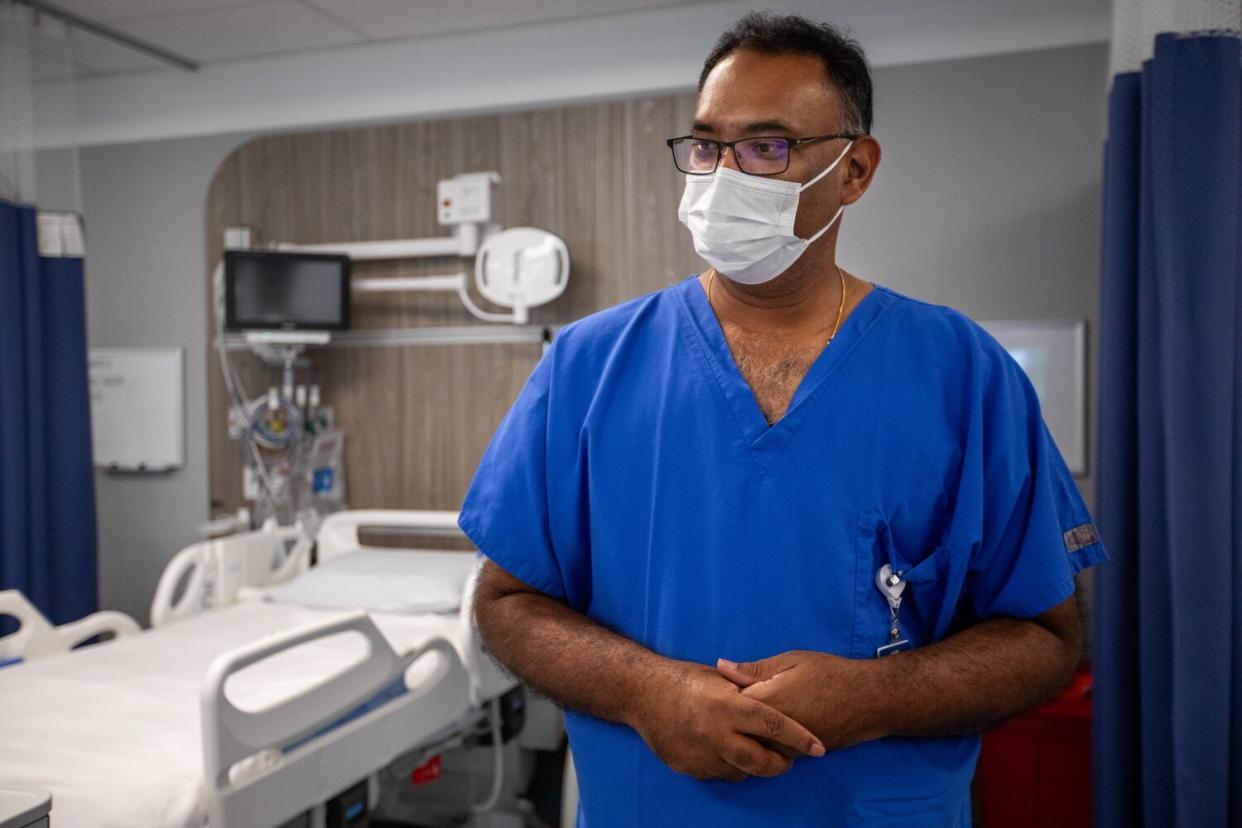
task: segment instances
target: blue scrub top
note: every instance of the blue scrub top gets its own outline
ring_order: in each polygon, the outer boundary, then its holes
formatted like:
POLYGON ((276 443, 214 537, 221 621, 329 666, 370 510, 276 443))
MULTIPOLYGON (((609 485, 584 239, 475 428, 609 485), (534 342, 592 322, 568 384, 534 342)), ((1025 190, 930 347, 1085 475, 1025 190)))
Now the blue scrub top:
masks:
MULTIPOLYGON (((888 640, 889 608, 873 581, 882 563, 906 572, 908 585, 900 612, 902 631, 916 646, 937 641, 983 618, 1037 616, 1074 594, 1073 573, 1106 558, 1080 495, 1041 418, 1036 394, 1022 370, 992 337, 961 314, 877 286, 865 296, 806 374, 784 417, 770 427, 740 373, 697 277, 583 319, 562 330, 495 434, 465 499, 459 524, 483 553, 513 576, 662 655, 714 665, 718 656, 744 662, 799 648, 868 659, 888 640)), ((733 783, 695 780, 663 766, 633 729, 569 711, 565 718, 580 783, 580 821, 593 828, 645 824, 970 826, 969 788, 979 747, 978 735, 933 739, 883 739, 797 762, 782 776, 733 783)))

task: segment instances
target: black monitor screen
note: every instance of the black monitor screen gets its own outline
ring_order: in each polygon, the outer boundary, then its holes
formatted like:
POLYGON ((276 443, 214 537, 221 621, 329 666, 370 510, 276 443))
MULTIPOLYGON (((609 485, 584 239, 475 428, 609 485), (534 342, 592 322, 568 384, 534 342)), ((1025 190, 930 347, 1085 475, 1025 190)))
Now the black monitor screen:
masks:
POLYGON ((225 257, 226 329, 232 330, 273 329, 300 330, 342 330, 349 326, 349 258, 345 256, 271 252, 227 251, 225 257))

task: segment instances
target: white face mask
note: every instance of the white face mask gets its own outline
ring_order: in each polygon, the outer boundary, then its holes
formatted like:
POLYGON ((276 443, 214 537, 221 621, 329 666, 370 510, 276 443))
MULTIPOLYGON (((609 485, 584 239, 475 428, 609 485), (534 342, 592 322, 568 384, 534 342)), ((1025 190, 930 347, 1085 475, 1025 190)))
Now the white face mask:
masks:
POLYGON ((718 272, 736 282, 755 285, 772 280, 789 268, 811 244, 833 226, 843 212, 844 204, 826 225, 808 239, 800 239, 793 233, 800 193, 817 183, 836 167, 853 145, 851 140, 834 161, 819 174, 805 184, 750 175, 721 166, 711 175, 687 175, 685 188, 679 209, 679 218, 691 231, 696 252, 718 272))

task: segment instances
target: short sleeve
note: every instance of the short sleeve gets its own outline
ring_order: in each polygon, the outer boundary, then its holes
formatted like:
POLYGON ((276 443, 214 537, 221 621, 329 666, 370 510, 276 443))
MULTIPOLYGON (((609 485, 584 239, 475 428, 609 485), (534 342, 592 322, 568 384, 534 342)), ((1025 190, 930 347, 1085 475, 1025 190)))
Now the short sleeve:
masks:
POLYGON ((1074 591, 1074 573, 1107 559, 1105 551, 1070 472, 1042 418, 1037 395, 1025 373, 1012 357, 989 337, 987 365, 979 397, 979 472, 977 480, 981 525, 968 573, 968 609, 977 618, 1004 616, 1027 618, 1042 614, 1071 596, 1074 591))
POLYGON ((491 440, 477 469, 460 512, 459 525, 482 553, 514 577, 552 597, 562 600, 566 599, 566 588, 555 553, 550 529, 547 469, 549 406, 553 353, 550 349, 540 361, 491 440))

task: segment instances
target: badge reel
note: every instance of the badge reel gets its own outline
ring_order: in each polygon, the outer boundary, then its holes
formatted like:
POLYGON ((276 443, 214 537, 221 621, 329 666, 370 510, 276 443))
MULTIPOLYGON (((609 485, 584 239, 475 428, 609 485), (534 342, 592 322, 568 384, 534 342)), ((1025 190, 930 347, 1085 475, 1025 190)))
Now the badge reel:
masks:
POLYGON ((902 573, 893 571, 891 565, 885 564, 876 572, 875 584, 889 605, 891 618, 888 643, 877 648, 875 654, 877 658, 891 655, 910 648, 910 641, 902 637, 898 621, 898 615, 906 583, 902 578, 902 573))

